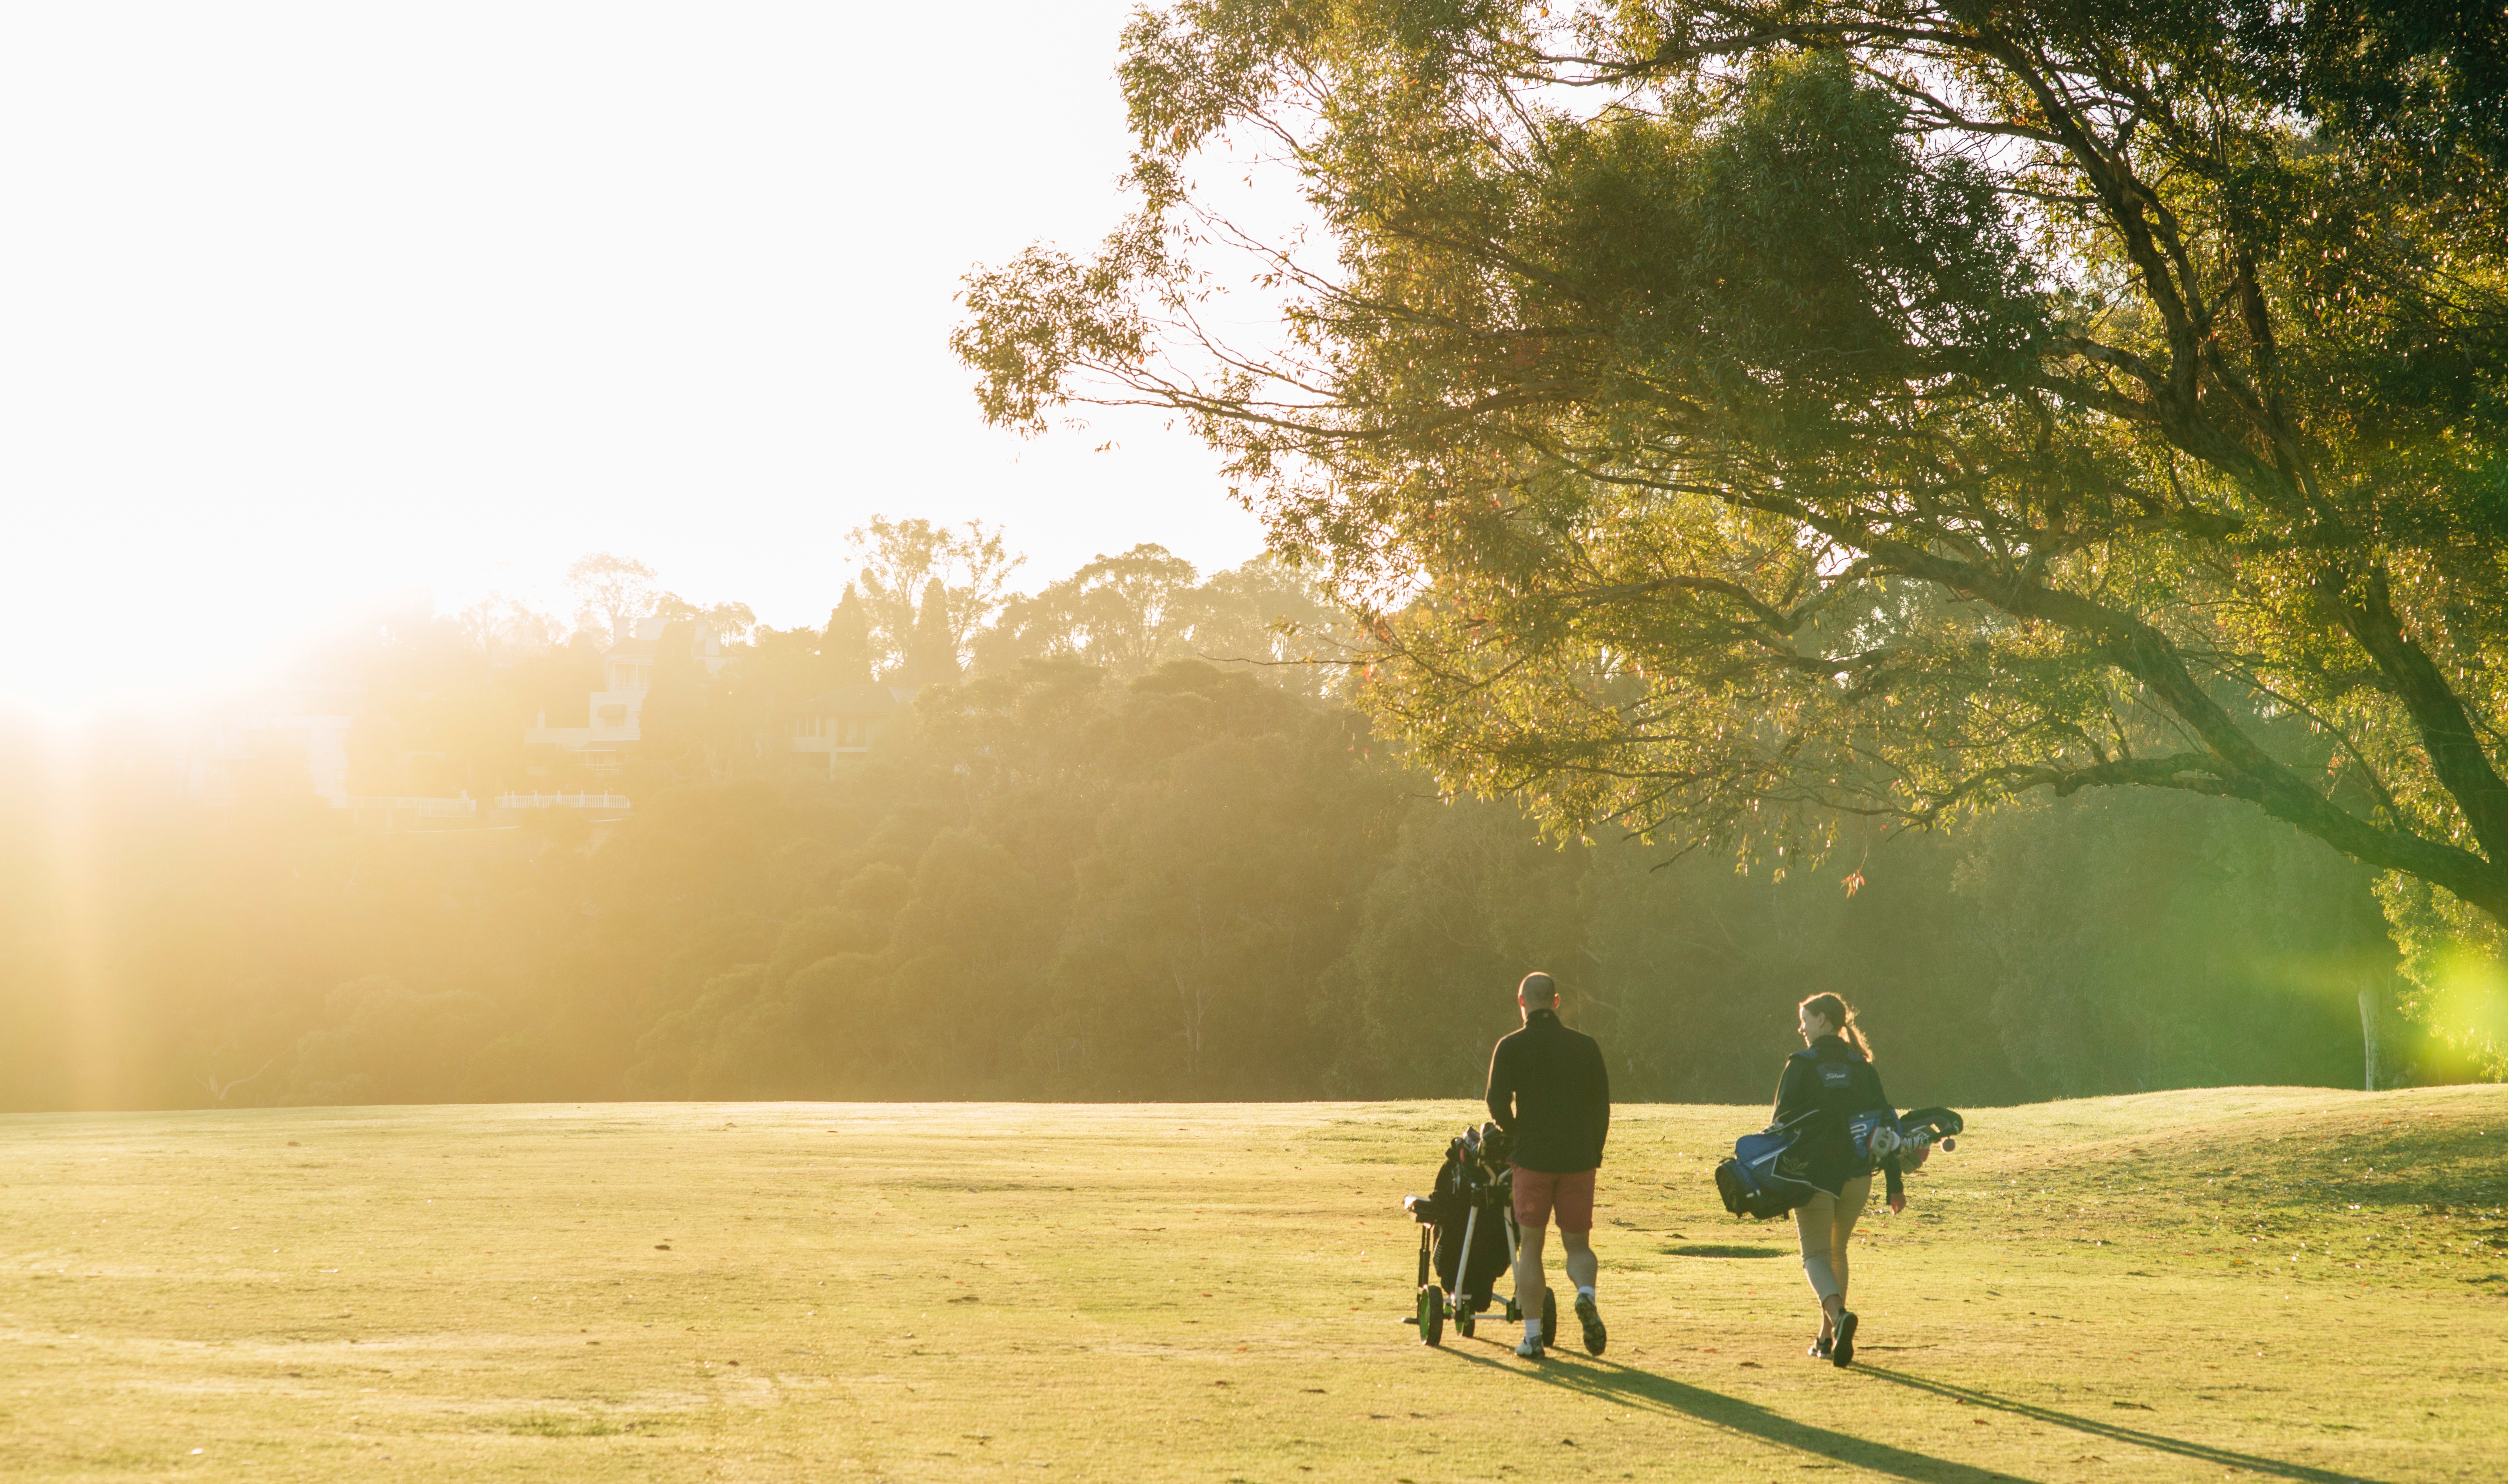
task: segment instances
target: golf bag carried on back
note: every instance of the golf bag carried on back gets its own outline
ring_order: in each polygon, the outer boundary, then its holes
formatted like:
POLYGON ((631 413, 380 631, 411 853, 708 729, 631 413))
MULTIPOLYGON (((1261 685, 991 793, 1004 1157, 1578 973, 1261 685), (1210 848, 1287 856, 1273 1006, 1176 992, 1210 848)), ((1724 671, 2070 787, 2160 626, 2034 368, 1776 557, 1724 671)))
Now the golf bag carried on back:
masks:
MULTIPOLYGON (((1834 1125, 1822 1110, 1815 1110, 1737 1140, 1734 1155, 1720 1162, 1714 1173, 1720 1198, 1730 1213, 1758 1219, 1781 1216, 1811 1198, 1823 1188, 1815 1185, 1811 1141, 1830 1130, 1820 1125, 1834 1125)), ((1825 1193, 1837 1194, 1831 1186, 1825 1193)))
POLYGON ((1921 1168, 1936 1142, 1946 1152, 1954 1149, 1965 1120, 1948 1108, 1929 1107, 1899 1114, 1877 1108, 1842 1120, 1819 1108, 1737 1140, 1735 1154, 1719 1163, 1714 1175, 1725 1208, 1734 1215, 1764 1219, 1783 1215, 1821 1193, 1835 1197, 1845 1181, 1872 1173, 1894 1156, 1904 1174, 1921 1168))

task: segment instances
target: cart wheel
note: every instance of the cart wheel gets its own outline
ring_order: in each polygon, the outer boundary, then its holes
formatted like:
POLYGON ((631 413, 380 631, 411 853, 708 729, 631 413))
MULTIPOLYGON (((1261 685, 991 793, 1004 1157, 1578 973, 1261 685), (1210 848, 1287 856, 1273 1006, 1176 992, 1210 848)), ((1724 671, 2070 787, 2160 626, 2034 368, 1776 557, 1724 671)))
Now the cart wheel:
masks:
POLYGON ((1540 1327, 1541 1342, 1546 1348, 1555 1345, 1557 1333, 1557 1317, 1554 1291, 1545 1287, 1540 1327))
POLYGON ((1462 1337, 1467 1339, 1473 1336, 1476 1325, 1476 1317, 1467 1297, 1457 1301, 1453 1307, 1455 1311, 1454 1321, 1457 1332, 1462 1337))
POLYGON ((1420 1287, 1418 1298, 1418 1318, 1421 1343, 1431 1346, 1440 1345, 1442 1338, 1444 1312, 1442 1290, 1431 1284, 1420 1287))

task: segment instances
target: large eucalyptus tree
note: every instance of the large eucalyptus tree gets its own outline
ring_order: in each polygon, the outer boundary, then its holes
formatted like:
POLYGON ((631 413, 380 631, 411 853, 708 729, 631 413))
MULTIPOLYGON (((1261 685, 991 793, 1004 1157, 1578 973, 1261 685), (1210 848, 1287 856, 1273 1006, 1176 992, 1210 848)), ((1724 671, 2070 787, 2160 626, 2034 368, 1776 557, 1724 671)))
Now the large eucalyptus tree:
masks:
POLYGON ((2243 0, 1497 3, 1493 0, 1187 0, 1137 18, 1121 71, 1136 134, 1137 215, 1088 262, 1043 247, 971 277, 958 345, 996 422, 1040 429, 1070 402, 1145 403, 1177 411, 1228 456, 1241 494, 1372 617, 1370 706, 1453 785, 1528 792, 1561 829, 1617 826, 1797 858, 1829 843, 1840 814, 1928 823, 2029 790, 2141 785, 2242 799, 2387 875, 2390 907, 2486 936, 2508 919, 2508 795, 2500 729, 2508 647, 2508 158, 2497 8, 2268 7, 2243 0), (1231 344, 1209 298, 1228 252, 1253 252, 1278 306, 1278 334, 1231 344), (1314 231, 1263 231, 1229 214, 1260 170, 1297 183, 1314 231))

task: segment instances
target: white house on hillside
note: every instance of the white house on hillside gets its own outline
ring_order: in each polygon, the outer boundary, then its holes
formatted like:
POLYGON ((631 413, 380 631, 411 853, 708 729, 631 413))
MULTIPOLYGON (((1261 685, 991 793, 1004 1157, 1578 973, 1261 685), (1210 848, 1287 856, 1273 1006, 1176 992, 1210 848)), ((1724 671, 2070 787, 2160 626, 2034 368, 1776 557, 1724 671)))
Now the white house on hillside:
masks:
POLYGON ((824 755, 831 771, 838 757, 867 754, 876 734, 907 711, 919 688, 908 686, 872 684, 846 686, 790 706, 786 713, 786 727, 795 753, 824 755))
MULTIPOLYGON (((606 688, 589 694, 587 727, 552 728, 545 725, 545 712, 525 734, 525 746, 554 748, 598 773, 613 771, 620 765, 619 747, 640 741, 640 712, 649 688, 667 624, 661 617, 639 619, 630 636, 615 643, 602 656, 606 688)), ((718 635, 701 620, 690 623, 693 656, 710 675, 719 672, 730 659, 718 635)))

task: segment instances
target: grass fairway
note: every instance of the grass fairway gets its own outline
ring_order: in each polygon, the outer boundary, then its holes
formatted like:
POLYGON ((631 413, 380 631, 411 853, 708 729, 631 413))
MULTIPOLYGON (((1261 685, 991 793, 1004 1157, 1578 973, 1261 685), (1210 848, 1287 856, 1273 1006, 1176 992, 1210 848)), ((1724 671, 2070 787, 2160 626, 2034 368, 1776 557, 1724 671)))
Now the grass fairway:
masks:
POLYGON ((1763 1108, 1627 1107, 1616 1122, 1597 1222, 1609 1355, 1518 1362, 1502 1322, 1428 1350, 1407 1326, 1417 1238, 1396 1206, 1474 1110, 1458 1104, 1134 1106, 697 1104, 416 1108, 0 1117, 0 1476, 44 1479, 1198 1480, 1717 1479, 2498 1479, 2508 1474, 2507 1087, 2368 1095, 2274 1088, 2176 1093, 1973 1112, 1963 1146, 1914 1180, 1909 1213, 1866 1217, 1853 1280, 1865 1363, 1844 1372, 1803 1357, 1814 1311, 1784 1228, 1724 1216, 1707 1171, 1763 1108))

